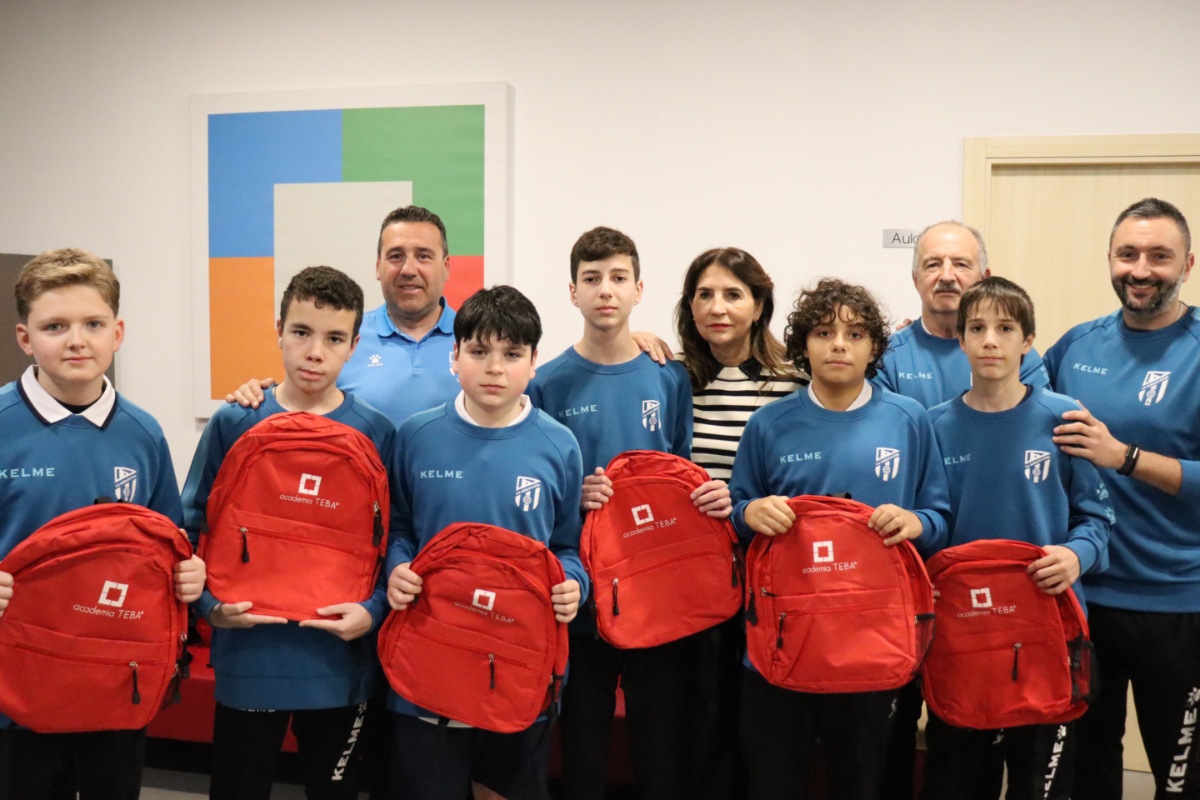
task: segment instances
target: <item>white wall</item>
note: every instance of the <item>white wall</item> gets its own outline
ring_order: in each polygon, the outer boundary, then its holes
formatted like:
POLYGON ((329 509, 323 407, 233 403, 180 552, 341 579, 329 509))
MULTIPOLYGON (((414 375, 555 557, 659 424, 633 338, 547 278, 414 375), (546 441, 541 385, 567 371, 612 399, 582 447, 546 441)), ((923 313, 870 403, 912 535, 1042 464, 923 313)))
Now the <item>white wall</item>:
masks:
POLYGON ((566 300, 567 254, 578 233, 600 223, 630 232, 642 252, 647 292, 634 325, 667 333, 682 271, 693 256, 710 245, 735 244, 755 254, 774 276, 783 302, 815 276, 833 273, 871 286, 898 317, 912 314, 917 304, 908 277, 909 251, 880 249, 882 227, 913 227, 961 213, 962 140, 965 136, 1200 132, 1200 4, 1192 0, 992 2, 921 0, 912 3, 794 0, 575 3, 559 0, 404 2, 373 0, 208 0, 194 3, 102 0, 0 0, 0 251, 30 253, 71 243, 113 258, 122 279, 128 336, 118 367, 122 390, 161 420, 183 475, 199 433, 190 413, 191 306, 189 292, 188 98, 190 94, 323 87, 501 81, 515 86, 515 281, 540 307, 548 330, 542 353, 548 358, 577 338, 580 319, 566 300))

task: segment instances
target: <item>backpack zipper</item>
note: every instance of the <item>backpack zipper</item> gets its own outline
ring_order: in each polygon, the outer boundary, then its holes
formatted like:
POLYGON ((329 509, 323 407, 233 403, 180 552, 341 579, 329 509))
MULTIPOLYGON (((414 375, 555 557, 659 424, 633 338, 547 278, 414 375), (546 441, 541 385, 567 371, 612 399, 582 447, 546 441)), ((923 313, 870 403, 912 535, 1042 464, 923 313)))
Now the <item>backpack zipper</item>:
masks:
POLYGON ((129 666, 132 670, 133 688, 131 702, 136 705, 141 703, 141 698, 138 686, 138 663, 134 661, 129 662, 129 666))
POLYGON ((787 614, 785 611, 778 614, 778 622, 776 646, 777 649, 782 650, 783 648, 783 627, 787 614))
POLYGON ((378 501, 375 501, 373 508, 374 517, 373 521, 374 525, 374 529, 373 546, 378 547, 383 537, 383 530, 380 507, 378 501))
POLYGON ((1012 672, 1012 680, 1014 681, 1018 680, 1019 672, 1018 667, 1019 653, 1023 643, 1018 642, 1013 645, 1014 654, 1012 672))
POLYGON ((495 655, 490 653, 489 654, 490 683, 489 688, 491 689, 495 689, 495 655))
POLYGON ((248 532, 246 527, 240 527, 239 530, 242 540, 242 553, 241 557, 242 563, 248 563, 250 559, 248 548, 247 534, 248 532))
POLYGON ((613 595, 612 610, 613 616, 620 616, 620 611, 618 603, 618 585, 619 579, 615 577, 612 582, 613 595))

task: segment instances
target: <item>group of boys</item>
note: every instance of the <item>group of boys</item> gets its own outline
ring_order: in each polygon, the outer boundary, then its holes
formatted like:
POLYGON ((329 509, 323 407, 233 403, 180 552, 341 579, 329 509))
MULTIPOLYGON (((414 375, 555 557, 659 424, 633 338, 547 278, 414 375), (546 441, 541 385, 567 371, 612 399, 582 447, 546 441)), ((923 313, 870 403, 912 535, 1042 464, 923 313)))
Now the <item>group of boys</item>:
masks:
MULTIPOLYGON (((393 513, 386 568, 373 595, 316 610, 322 618, 296 624, 254 613, 253 598, 217 598, 203 590, 204 564, 194 557, 176 566, 176 595, 212 624, 216 696, 212 797, 268 797, 277 753, 290 720, 298 739, 309 797, 354 797, 359 759, 344 759, 357 740, 378 679, 372 638, 388 609, 404 610, 424 588, 410 562, 435 533, 453 521, 497 524, 545 543, 562 561, 567 579, 552 589, 555 617, 571 627, 571 668, 561 716, 564 790, 569 797, 603 797, 607 742, 618 678, 625 693, 635 776, 646 797, 683 796, 688 642, 624 651, 604 645, 579 609, 590 588, 577 551, 583 514, 608 502, 614 492, 602 468, 621 451, 647 448, 689 457, 692 413, 689 378, 680 365, 658 366, 642 355, 629 334, 629 315, 643 293, 637 251, 629 237, 605 227, 584 233, 571 253, 571 298, 585 320, 582 340, 535 372, 541 325, 534 305, 510 286, 479 291, 455 314, 440 296, 449 257, 444 226, 431 212, 407 206, 383 220, 376 261, 385 304, 364 317, 362 290, 338 270, 311 266, 294 277, 284 294, 277 326, 286 378, 251 408, 228 405, 214 414, 196 452, 181 501, 159 426, 113 390, 104 375, 123 336, 112 269, 83 251, 52 251, 27 264, 18 282, 19 343, 36 365, 0 392, 4 463, 41 468, 44 479, 0 481, 0 555, 51 517, 110 493, 119 470, 138 470, 137 501, 182 523, 194 542, 203 528, 207 494, 229 447, 250 427, 271 414, 302 409, 344 422, 370 437, 391 473, 393 513), (513 502, 531 480, 541 487, 536 502, 513 502)), ((1020 288, 986 275, 986 261, 963 262, 951 252, 966 232, 983 251, 979 234, 954 223, 930 227, 918 243, 913 278, 931 315, 891 339, 874 300, 861 288, 827 280, 801 296, 789 321, 788 356, 812 375, 811 386, 754 414, 739 448, 731 487, 710 481, 692 495, 700 512, 731 520, 741 536, 778 535, 791 525, 786 496, 847 492, 876 508, 871 524, 890 545, 909 538, 926 556, 947 545, 1024 530, 1048 552, 1029 572, 1046 593, 1065 592, 1085 572, 1103 680, 1101 695, 1071 740, 1095 764, 1076 778, 1074 797, 1119 797, 1125 685, 1132 679, 1147 752, 1164 796, 1199 796, 1200 762, 1190 743, 1200 699, 1200 465, 1195 416, 1200 318, 1177 298, 1193 262, 1185 220, 1170 204, 1149 200, 1124 211, 1113 230, 1109 259, 1122 310, 1072 330, 1045 357, 1051 385, 1091 408, 1045 390, 1034 355, 1032 303, 1020 288), (950 317, 969 369, 953 366, 937 408, 872 387, 872 376, 895 390, 942 369, 902 361, 950 331, 935 324, 950 317)), ((821 697, 779 691, 747 668, 741 730, 753 797, 786 797, 807 779, 799 747, 821 729, 841 797, 879 795, 895 694, 821 697)), ((496 734, 444 721, 393 693, 390 794, 395 797, 539 797, 543 790, 549 746, 546 718, 518 734, 496 734)), ((13 797, 52 797, 62 776, 72 773, 85 798, 137 797, 144 732, 46 735, 9 728, 0 737, 0 787, 13 797)), ((931 721, 931 797, 975 796, 950 780, 981 760, 978 736, 931 721)), ((1011 780, 1033 782, 1047 732, 1036 732, 1007 751, 1011 780)), ((0 571, 0 616, 13 592, 11 577, 0 571)))

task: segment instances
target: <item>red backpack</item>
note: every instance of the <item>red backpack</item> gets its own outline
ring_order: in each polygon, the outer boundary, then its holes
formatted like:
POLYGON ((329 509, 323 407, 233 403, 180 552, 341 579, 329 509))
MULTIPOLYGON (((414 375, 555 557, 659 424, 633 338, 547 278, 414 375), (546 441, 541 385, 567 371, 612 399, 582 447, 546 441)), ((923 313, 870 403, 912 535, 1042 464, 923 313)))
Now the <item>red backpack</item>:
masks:
POLYGON ((864 692, 897 689, 911 680, 920 666, 933 634, 933 591, 921 558, 908 540, 888 548, 880 535, 866 525, 874 509, 856 501, 830 497, 800 496, 787 501, 797 518, 789 530, 775 537, 756 535, 747 554, 747 650, 752 665, 774 686, 814 693, 864 692))
POLYGON ((378 653, 391 688, 411 702, 441 716, 494 732, 511 733, 529 728, 558 698, 568 658, 567 626, 556 621, 551 599, 551 588, 565 580, 560 562, 541 542, 499 527, 477 523, 455 523, 440 531, 411 562, 411 569, 423 578, 423 590, 405 611, 391 613, 380 631, 378 653))
POLYGON ((706 471, 688 460, 663 452, 638 450, 621 453, 608 464, 605 474, 612 480, 614 493, 606 505, 587 514, 580 543, 581 557, 593 583, 593 599, 599 635, 618 648, 644 648, 673 641, 721 623, 736 614, 742 602, 741 565, 735 546, 737 536, 728 520, 715 519, 700 512, 689 497, 697 487, 711 479, 706 471))
POLYGON ((147 726, 184 673, 188 609, 174 597, 173 566, 193 553, 187 538, 169 518, 141 506, 107 503, 77 509, 48 521, 0 561, 0 569, 14 575, 14 594, 0 622, 0 710, 23 726, 43 733, 138 729, 147 726))
POLYGON ((1072 589, 1052 597, 1039 589, 1025 572, 1028 565, 1047 554, 1041 547, 1024 542, 1005 540, 981 540, 945 549, 932 557, 927 565, 940 596, 935 607, 938 635, 923 666, 923 692, 933 714, 958 727, 988 730, 1024 725, 1065 723, 1081 716, 1094 695, 1093 654, 1086 618, 1072 589))
POLYGON ((246 431, 229 450, 212 487, 207 504, 207 528, 200 537, 200 555, 207 564, 207 587, 217 598, 228 602, 253 601, 256 614, 281 616, 291 620, 317 619, 316 609, 339 603, 364 600, 372 595, 387 546, 389 495, 387 474, 374 444, 367 436, 342 423, 305 412, 289 412, 270 416, 246 431))

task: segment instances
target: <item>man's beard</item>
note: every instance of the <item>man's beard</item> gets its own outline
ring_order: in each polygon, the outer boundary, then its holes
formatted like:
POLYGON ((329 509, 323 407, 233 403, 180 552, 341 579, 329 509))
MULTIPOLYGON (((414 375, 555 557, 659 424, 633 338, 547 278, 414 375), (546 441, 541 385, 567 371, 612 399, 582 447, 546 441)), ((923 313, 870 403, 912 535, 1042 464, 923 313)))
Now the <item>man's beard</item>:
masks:
POLYGON ((1113 286, 1125 310, 1137 317, 1147 319, 1155 317, 1177 300, 1182 286, 1182 281, 1170 283, 1155 279, 1135 280, 1126 278, 1113 281, 1113 286), (1155 286, 1157 290, 1145 301, 1140 303, 1129 296, 1128 286, 1136 286, 1140 287, 1155 286))

